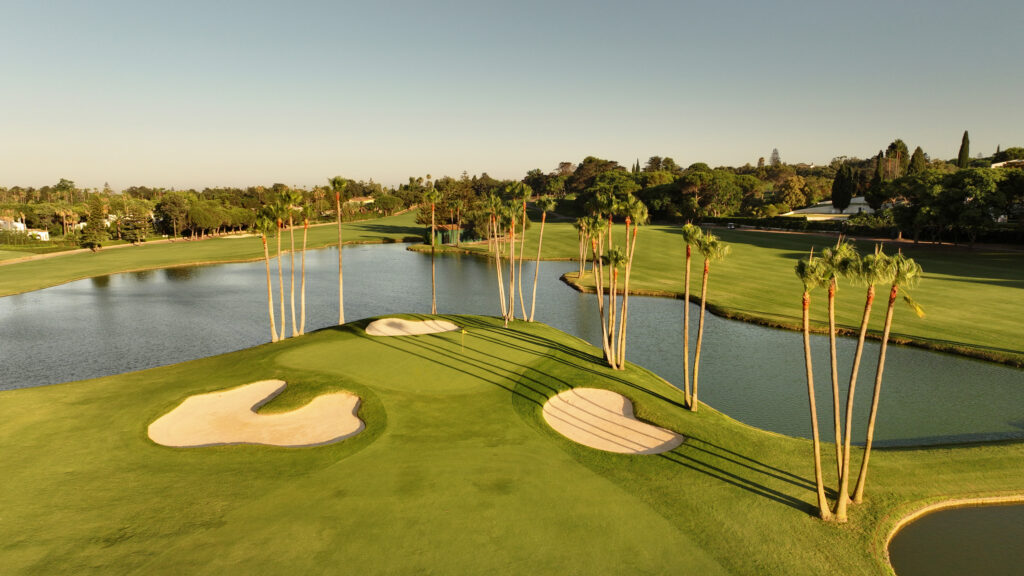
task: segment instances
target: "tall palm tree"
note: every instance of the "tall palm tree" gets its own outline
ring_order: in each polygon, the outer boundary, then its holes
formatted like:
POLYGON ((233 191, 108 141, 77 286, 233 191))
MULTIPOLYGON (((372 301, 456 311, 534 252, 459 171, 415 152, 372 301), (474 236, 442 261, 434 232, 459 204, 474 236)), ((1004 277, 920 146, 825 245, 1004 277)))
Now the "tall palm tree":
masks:
POLYGON ((603 352, 606 360, 610 360, 611 352, 608 343, 608 331, 604 311, 603 262, 604 256, 603 249, 604 219, 595 216, 588 224, 588 230, 590 234, 592 260, 591 269, 593 276, 598 304, 600 322, 602 330, 602 342, 603 352))
POLYGON ((835 296, 838 289, 838 280, 849 275, 852 265, 856 261, 857 255, 855 250, 851 244, 843 241, 841 236, 834 247, 824 249, 820 261, 822 268, 822 285, 827 288, 828 296, 827 306, 829 327, 831 377, 832 388, 835 453, 836 457, 837 477, 842 474, 843 446, 841 432, 841 422, 836 345, 835 304, 835 296))
POLYGON ((277 259, 279 282, 279 291, 280 313, 281 324, 278 338, 282 340, 286 338, 286 327, 287 321, 285 311, 284 298, 283 273, 281 251, 281 241, 283 234, 284 210, 283 205, 279 202, 271 205, 270 208, 275 218, 277 230, 277 259))
POLYGON ((509 271, 508 314, 505 320, 505 325, 507 328, 509 321, 514 321, 515 317, 514 313, 515 295, 515 244, 516 218, 518 214, 518 207, 514 200, 509 203, 504 205, 504 216, 508 223, 509 239, 509 271))
POLYGON ((545 196, 538 199, 535 203, 542 213, 542 219, 539 237, 536 262, 535 265, 535 276, 534 280, 529 321, 532 322, 534 318, 536 299, 536 291, 539 273, 539 265, 544 231, 546 220, 546 213, 555 207, 555 201, 549 197, 545 196))
POLYGON ((887 256, 881 251, 880 247, 876 247, 876 252, 865 257, 851 267, 850 277, 858 282, 867 286, 864 310, 852 367, 845 412, 843 459, 840 475, 840 486, 835 511, 836 521, 847 522, 847 510, 849 502, 850 457, 854 398, 860 363, 875 294, 875 284, 891 280, 892 269, 887 256))
POLYGON ((513 186, 513 196, 516 201, 521 203, 522 208, 521 223, 521 230, 522 230, 520 242, 519 268, 517 272, 519 297, 520 306, 523 318, 527 318, 522 286, 522 266, 523 266, 526 235, 527 217, 527 202, 532 194, 532 189, 524 183, 520 182, 516 182, 513 186))
POLYGON ((338 288, 339 316, 338 325, 344 324, 343 286, 342 237, 342 223, 340 198, 347 187, 348 181, 338 175, 328 179, 329 186, 335 195, 336 209, 336 216, 338 232, 338 288))
POLYGON ((461 244, 462 224, 462 214, 466 206, 466 202, 461 198, 455 198, 451 204, 456 213, 456 223, 458 231, 456 238, 456 245, 458 248, 461 244))
POLYGON ((626 256, 621 247, 613 246, 607 254, 606 258, 609 268, 609 295, 608 340, 607 347, 609 351, 608 364, 614 369, 622 369, 617 353, 616 321, 617 311, 617 289, 619 274, 619 269, 626 261, 626 256))
POLYGON ((502 203, 500 197, 494 194, 490 194, 486 199, 485 204, 490 216, 489 220, 490 224, 488 232, 489 241, 492 245, 495 259, 497 280, 500 304, 503 318, 508 316, 505 298, 501 259, 501 250, 498 240, 500 224, 500 219, 502 216, 502 203))
MULTIPOLYGON (((900 288, 909 289, 915 286, 920 280, 923 270, 913 259, 899 253, 890 259, 890 264, 892 272, 892 281, 884 325, 874 386, 871 409, 869 416, 865 449, 853 499, 854 504, 862 502, 873 438, 874 429, 886 356, 888 339, 890 331, 895 302, 900 288)), ((923 310, 908 295, 904 295, 904 299, 919 317, 924 315, 923 310)))
POLYGON ((260 235, 262 243, 265 259, 268 306, 268 314, 270 323, 271 337, 271 342, 277 342, 279 339, 277 329, 273 304, 272 287, 272 283, 270 273, 270 262, 267 238, 276 229, 276 224, 271 214, 264 210, 258 216, 254 226, 260 235))
POLYGON ((303 222, 303 239, 301 261, 301 286, 300 290, 301 296, 301 302, 300 311, 301 317, 299 327, 299 333, 304 334, 306 319, 306 277, 305 254, 308 242, 308 237, 309 223, 313 208, 307 204, 303 206, 302 210, 303 222))
POLYGON ((289 291, 291 314, 292 336, 300 334, 296 312, 295 299, 295 250, 294 227, 294 215, 296 211, 301 209, 302 199, 302 195, 298 191, 291 189, 287 189, 281 195, 279 199, 282 209, 286 215, 288 220, 288 228, 290 236, 290 291, 289 291))
POLYGON ((635 252, 637 233, 639 226, 647 223, 649 217, 646 205, 634 196, 630 194, 622 205, 622 209, 626 217, 626 241, 627 245, 625 265, 625 273, 621 319, 618 335, 618 349, 617 356, 620 369, 624 369, 626 344, 626 333, 628 317, 629 289, 632 265, 635 252), (630 236, 630 228, 632 224, 632 236, 630 236))
POLYGON ((692 246, 699 246, 703 236, 702 229, 688 222, 682 228, 682 235, 685 245, 685 250, 684 303, 683 351, 684 359, 684 398, 687 405, 692 407, 691 397, 692 383, 690 376, 689 359, 689 326, 690 282, 690 269, 692 246))
POLYGON ((436 204, 440 202, 442 198, 440 190, 431 186, 424 194, 424 200, 430 203, 431 207, 431 234, 430 238, 431 254, 432 301, 431 314, 437 314, 436 297, 436 272, 435 263, 436 235, 435 212, 436 204))
POLYGON ((729 246, 719 241, 718 237, 710 233, 704 233, 701 238, 698 248, 704 259, 699 320, 693 371, 693 384, 690 408, 691 411, 697 411, 699 406, 698 395, 699 368, 703 337, 707 287, 711 262, 725 258, 730 251, 729 246))
POLYGON ((808 259, 800 259, 795 268, 796 274, 803 286, 802 303, 803 339, 806 373, 811 420, 816 485, 819 513, 819 517, 823 520, 832 520, 832 515, 825 495, 821 463, 817 413, 816 409, 810 346, 809 317, 810 291, 820 284, 824 272, 819 261, 814 260, 813 251, 808 259))

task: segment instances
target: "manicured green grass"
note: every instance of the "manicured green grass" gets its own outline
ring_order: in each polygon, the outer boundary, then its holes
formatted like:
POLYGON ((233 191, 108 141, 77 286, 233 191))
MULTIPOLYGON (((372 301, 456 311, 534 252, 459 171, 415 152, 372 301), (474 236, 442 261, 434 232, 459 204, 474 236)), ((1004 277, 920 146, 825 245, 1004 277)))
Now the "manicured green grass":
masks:
POLYGON ((815 520, 810 442, 752 429, 706 407, 696 414, 680 408, 680 392, 642 368, 608 371, 592 346, 543 325, 518 322, 509 330, 492 318, 447 316, 468 330, 463 344, 460 332, 404 338, 372 338, 362 332, 367 320, 252 349, 163 368, 81 382, 0 393, 0 455, 5 463, 0 499, 0 564, 8 574, 120 573, 585 574, 885 574, 880 546, 896 517, 941 496, 990 495, 1024 491, 1024 442, 921 450, 875 450, 866 503, 853 509, 851 522, 841 526, 815 520), (268 378, 288 380, 289 389, 262 410, 277 411, 298 407, 320 393, 344 388, 361 396, 366 431, 337 445, 302 449, 243 446, 177 449, 155 445, 146 436, 147 425, 188 396, 268 378), (662 456, 621 456, 581 447, 550 430, 539 413, 545 398, 575 385, 612 389, 633 399, 639 417, 686 434, 685 444, 662 456))
MULTIPOLYGON (((933 348, 959 352, 1024 366, 1024 252, 996 252, 980 246, 972 251, 958 247, 901 244, 900 248, 924 267, 925 277, 911 295, 925 308, 926 318, 918 318, 901 300, 896 311, 891 336, 894 341, 912 341, 933 348)), ((825 236, 716 228, 712 231, 732 246, 732 254, 723 261, 712 263, 708 298, 715 311, 730 316, 798 329, 801 322, 801 286, 792 270, 798 259, 834 244, 835 240, 825 236)), ((653 225, 640 228, 630 289, 674 296, 682 294, 685 254, 678 226, 653 225)), ((544 258, 577 258, 577 233, 570 222, 547 223, 543 243, 544 258)), ((864 305, 865 288, 842 282, 837 299, 837 322, 846 330, 858 330, 864 305)), ((878 286, 870 329, 880 334, 888 296, 888 286, 878 286)), ((812 319, 820 329, 827 321, 824 290, 812 291, 812 319)), ((703 261, 695 249, 691 270, 691 297, 699 298, 703 261)), ((527 232, 526 255, 535 257, 539 227, 535 222, 527 232)), ((874 242, 861 242, 857 245, 863 255, 874 249, 874 242)), ((486 252, 486 243, 467 246, 470 251, 486 252)), ((581 285, 592 289, 593 283, 589 270, 581 285)), ((623 224, 615 227, 620 235, 625 233, 623 224)), ((894 253, 896 248, 888 245, 887 252, 894 253)))
POLYGON ((0 261, 24 257, 29 254, 24 252, 7 250, 0 250, 0 261))
MULTIPOLYGON (((95 253, 81 253, 61 255, 39 260, 11 264, 0 269, 0 296, 30 291, 84 278, 127 271, 206 263, 244 261, 263 258, 262 244, 258 236, 238 238, 225 237, 194 241, 181 240, 171 243, 147 244, 100 250, 95 253)), ((343 239, 345 243, 372 243, 395 242, 422 237, 423 227, 415 224, 415 211, 396 216, 343 224, 343 239)), ((337 244, 337 225, 328 224, 309 228, 308 248, 319 248, 337 244)), ((299 226, 295 231, 297 249, 301 248, 302 230, 299 226)), ((282 239, 282 248, 287 250, 291 241, 287 231, 282 239)), ((271 239, 271 256, 276 252, 276 239, 271 239)))

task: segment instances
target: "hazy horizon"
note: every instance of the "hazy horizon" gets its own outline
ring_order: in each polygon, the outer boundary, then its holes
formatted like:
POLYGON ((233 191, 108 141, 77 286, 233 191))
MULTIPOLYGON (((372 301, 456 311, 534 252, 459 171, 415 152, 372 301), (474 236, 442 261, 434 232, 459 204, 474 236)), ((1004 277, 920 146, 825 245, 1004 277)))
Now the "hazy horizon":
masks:
POLYGON ((971 155, 1024 144, 1024 119, 1014 112, 1024 88, 1024 76, 1013 72, 1024 5, 1000 1, 969 5, 951 2, 863 3, 848 5, 790 2, 778 7, 742 2, 691 5, 672 2, 611 3, 572 1, 551 6, 537 2, 343 3, 325 2, 178 3, 150 6, 127 1, 10 3, 0 7, 0 60, 1 186, 45 186, 67 177, 81 187, 148 185, 179 188, 284 184, 313 187, 334 175, 395 185, 414 175, 489 174, 496 178, 521 178, 529 169, 553 170, 562 160, 576 163, 591 154, 627 165, 654 155, 673 157, 678 163, 743 166, 778 149, 784 162, 825 164, 837 155, 869 157, 897 137, 939 159, 955 158, 964 129, 971 133, 971 155))

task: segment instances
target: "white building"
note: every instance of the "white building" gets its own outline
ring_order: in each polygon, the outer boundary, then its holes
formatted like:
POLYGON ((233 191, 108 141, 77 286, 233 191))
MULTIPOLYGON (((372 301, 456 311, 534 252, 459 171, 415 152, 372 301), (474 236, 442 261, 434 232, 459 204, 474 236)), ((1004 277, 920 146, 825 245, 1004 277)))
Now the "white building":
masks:
POLYGON ((817 204, 813 206, 789 212, 782 216, 805 216, 809 221, 814 220, 827 220, 846 219, 853 215, 860 213, 865 213, 872 214, 874 211, 867 203, 863 196, 860 196, 851 198, 850 205, 841 213, 832 206, 832 201, 828 200, 817 204))

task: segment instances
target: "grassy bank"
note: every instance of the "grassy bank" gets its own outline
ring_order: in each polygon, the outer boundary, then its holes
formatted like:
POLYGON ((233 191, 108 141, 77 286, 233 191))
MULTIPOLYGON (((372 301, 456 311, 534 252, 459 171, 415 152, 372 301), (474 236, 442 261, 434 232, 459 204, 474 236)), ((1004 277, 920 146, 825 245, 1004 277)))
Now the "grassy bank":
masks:
POLYGON ((459 332, 408 338, 373 338, 364 334, 365 321, 235 353, 152 370, 82 382, 0 393, 0 453, 6 463, 0 541, 0 563, 7 573, 366 573, 528 573, 885 574, 882 548, 889 530, 900 516, 934 498, 1009 494, 1024 491, 1019 465, 1024 455, 1024 443, 918 450, 876 450, 867 497, 847 525, 824 524, 813 517, 814 490, 809 441, 779 436, 742 425, 708 408, 696 414, 680 408, 680 392, 640 367, 609 372, 590 345, 543 325, 518 323, 506 330, 493 318, 446 316, 467 329, 464 346, 459 332), (235 446, 179 450, 155 445, 145 436, 148 424, 190 395, 273 377, 289 381, 289 389, 262 410, 270 412, 296 408, 322 392, 343 389, 361 395, 364 433, 335 445, 305 449, 235 446), (578 446, 549 429, 539 413, 544 400, 558 392, 579 385, 615 390, 633 399, 639 417, 684 433, 688 440, 671 452, 658 456, 615 455, 578 446))
MULTIPOLYGON (((1024 365, 1024 332, 1019 328, 1024 320, 1024 252, 990 251, 981 246, 972 251, 959 247, 902 244, 900 248, 924 267, 925 277, 912 295, 926 310, 926 318, 918 318, 901 302, 894 318, 891 340, 1020 366, 1024 365)), ((814 248, 816 255, 835 242, 834 238, 810 234, 774 233, 749 230, 714 229, 715 233, 732 246, 732 255, 712 265, 708 300, 717 314, 768 325, 796 329, 801 325, 801 287, 792 270, 796 262, 814 248)), ((683 289, 684 250, 678 226, 643 226, 638 236, 631 289, 645 294, 681 297, 683 289)), ((571 223, 559 222, 546 225, 543 247, 543 258, 560 259, 577 258, 577 234, 571 223)), ((864 288, 842 283, 837 299, 837 323, 847 331, 858 330, 864 301, 864 288)), ((825 291, 812 292, 812 320, 820 330, 826 325, 825 291)), ((877 334, 881 333, 887 287, 879 287, 871 328, 877 334)), ((702 259, 695 251, 692 267, 692 297, 699 298, 702 259)), ((535 224, 527 232, 527 255, 535 255, 539 226, 535 224)), ((593 282, 589 271, 581 281, 571 272, 566 278, 592 290, 593 282)), ((464 245, 463 251, 486 253, 486 244, 464 245)), ((874 242, 858 242, 858 247, 864 255, 874 249, 874 242)), ((619 234, 624 234, 624 225, 615 226, 619 234)), ((892 254, 897 248, 887 247, 892 254)))
MULTIPOLYGON (((146 244, 82 253, 62 254, 43 259, 12 263, 0 268, 0 296, 26 292, 85 278, 121 272, 186 265, 247 261, 264 258, 259 236, 236 237, 226 236, 195 241, 178 240, 174 242, 146 244)), ((396 242, 421 239, 423 228, 415 224, 415 211, 391 217, 343 224, 343 240, 346 244, 396 242)), ((308 249, 337 245, 337 228, 335 224, 327 224, 309 228, 308 249)), ((299 226, 295 231, 297 249, 301 248, 302 230, 299 226)), ((282 249, 287 250, 291 241, 287 231, 282 238, 282 249)), ((271 238, 271 255, 276 251, 276 238, 271 238)))

